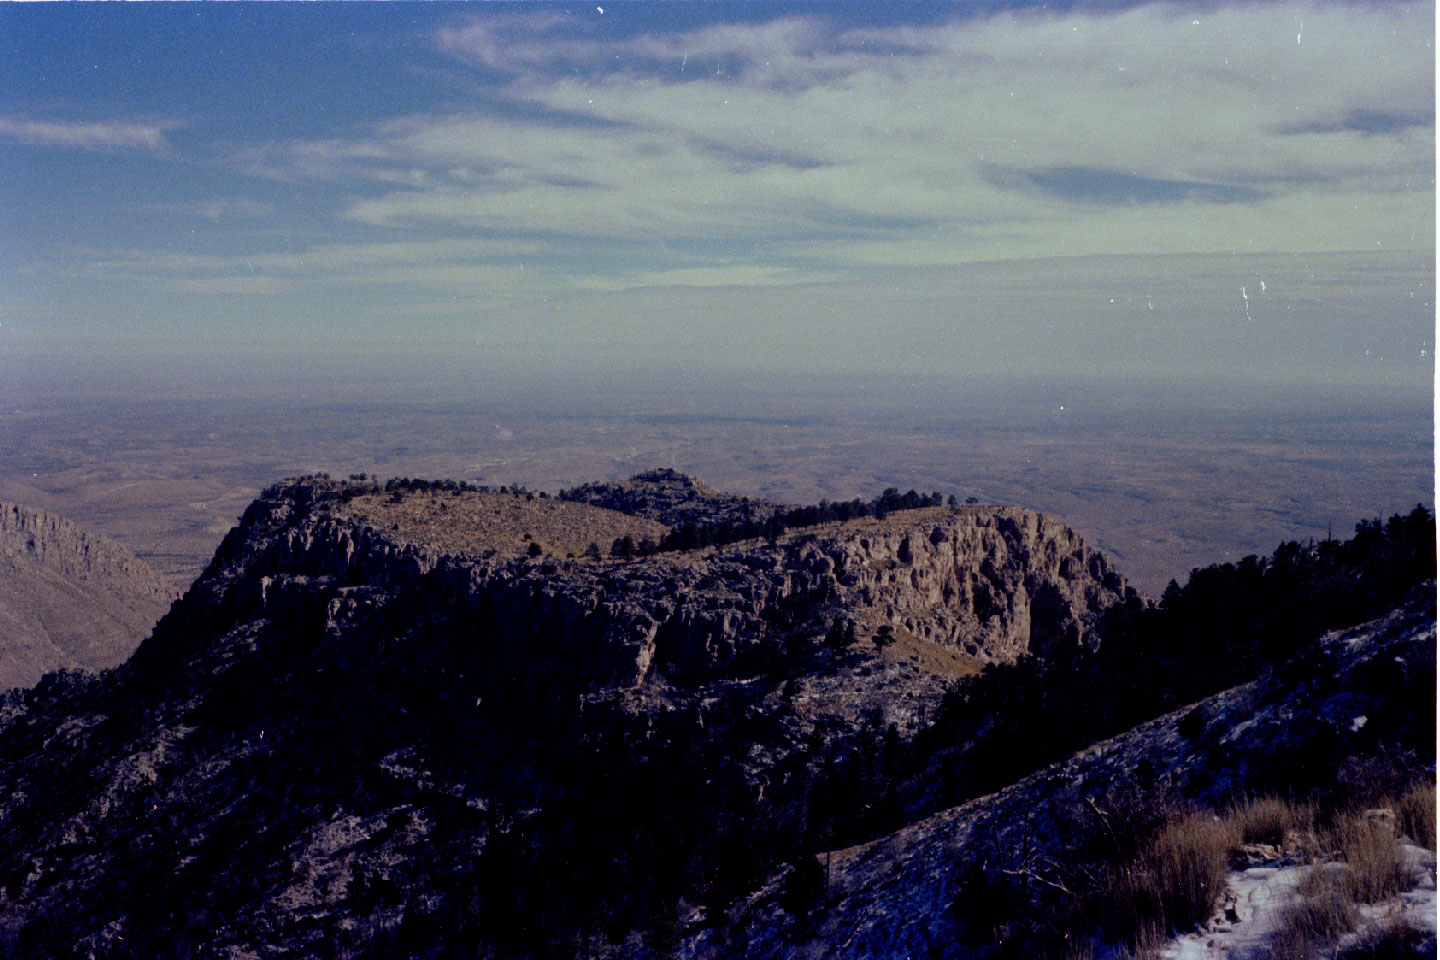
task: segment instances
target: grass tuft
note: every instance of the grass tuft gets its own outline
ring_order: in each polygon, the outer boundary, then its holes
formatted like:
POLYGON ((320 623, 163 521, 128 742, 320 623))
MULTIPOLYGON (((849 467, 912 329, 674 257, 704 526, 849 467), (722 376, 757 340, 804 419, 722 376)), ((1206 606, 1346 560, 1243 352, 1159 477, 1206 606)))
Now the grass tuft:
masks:
POLYGON ((1199 924, 1208 918, 1224 892, 1231 852, 1239 843, 1239 833, 1234 824, 1206 813, 1184 817, 1165 826, 1146 852, 1145 859, 1159 881, 1164 920, 1172 930, 1184 930, 1199 924))
POLYGON ((1385 820, 1367 820, 1362 812, 1338 821, 1335 830, 1336 845, 1346 866, 1343 876, 1351 899, 1358 903, 1376 903, 1399 893, 1408 887, 1409 875, 1391 823, 1385 820))
POLYGON ((1276 960, 1315 960, 1343 934, 1355 929, 1357 914, 1349 893, 1348 885, 1336 877, 1325 874, 1315 867, 1307 879, 1312 881, 1308 892, 1282 912, 1271 946, 1276 960))
POLYGON ((1138 949, 1162 934, 1189 930, 1209 918, 1225 890, 1230 854, 1240 841, 1237 827, 1208 813, 1184 813, 1167 823, 1142 851, 1136 860, 1118 867, 1112 874, 1102 902, 1093 914, 1109 940, 1136 945, 1138 949))
POLYGON ((1289 835, 1305 832, 1311 829, 1314 815, 1313 810, 1308 804, 1294 804, 1280 797, 1266 796, 1249 799, 1234 806, 1228 811, 1227 818, 1234 823, 1239 832, 1241 842, 1248 843, 1282 844, 1289 835))
POLYGON ((1402 832, 1417 844, 1432 850, 1436 849, 1436 785, 1432 781, 1414 785, 1395 802, 1402 832))

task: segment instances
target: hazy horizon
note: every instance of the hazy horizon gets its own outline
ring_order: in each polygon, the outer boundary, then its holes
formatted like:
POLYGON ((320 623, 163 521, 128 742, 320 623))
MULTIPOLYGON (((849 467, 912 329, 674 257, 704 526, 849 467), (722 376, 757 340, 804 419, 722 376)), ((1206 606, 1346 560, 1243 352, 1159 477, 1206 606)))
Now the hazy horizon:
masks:
POLYGON ((183 572, 194 568, 258 487, 300 468, 495 475, 548 488, 656 465, 685 465, 712 482, 790 499, 869 494, 889 484, 970 492, 1060 513, 1155 583, 1187 568, 1433 499, 1435 287, 1434 5, 1426 3, 1162 3, 997 1, 971 4, 594 3, 167 5, 0 5, 0 340, 0 496, 68 512, 183 572))

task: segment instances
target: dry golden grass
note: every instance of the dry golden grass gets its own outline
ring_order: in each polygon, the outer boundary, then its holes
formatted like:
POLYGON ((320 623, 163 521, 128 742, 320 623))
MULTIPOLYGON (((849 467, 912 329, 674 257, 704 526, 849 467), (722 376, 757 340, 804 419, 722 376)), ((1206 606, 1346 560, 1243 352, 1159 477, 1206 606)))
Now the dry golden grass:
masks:
POLYGON ((1225 890, 1231 852, 1240 844, 1237 826, 1208 813, 1184 813, 1167 823, 1134 861, 1118 868, 1112 875, 1097 914, 1090 918, 1113 940, 1122 941, 1143 952, 1147 944, 1166 932, 1188 930, 1210 917, 1225 890))
POLYGON ((895 640, 881 652, 884 659, 893 662, 912 662, 928 672, 937 675, 958 678, 976 675, 982 671, 986 661, 969 655, 954 647, 933 642, 920 637, 903 628, 896 627, 893 632, 895 640))
POLYGON ((492 550, 501 560, 528 555, 531 543, 538 543, 543 554, 563 558, 570 554, 581 559, 590 543, 596 544, 604 557, 608 558, 613 540, 628 534, 637 542, 646 537, 659 541, 669 529, 657 522, 593 506, 554 499, 495 492, 430 492, 406 491, 397 499, 386 493, 365 494, 338 506, 338 513, 363 519, 391 536, 448 553, 484 554, 492 550))
POLYGON ((1357 914, 1344 878, 1316 870, 1310 874, 1298 900, 1283 910, 1271 947, 1276 960, 1315 960, 1343 934, 1355 929, 1357 914))
POLYGON ((1144 857, 1158 881, 1164 919, 1173 929, 1185 929, 1202 922, 1210 915, 1224 891, 1230 856, 1240 840, 1237 825, 1208 814, 1192 814, 1171 822, 1164 827, 1147 850, 1144 857))
MULTIPOLYGON (((1168 936, 1196 928, 1212 917, 1225 890, 1233 856, 1243 844, 1272 844, 1291 854, 1298 851, 1319 861, 1298 886, 1296 900, 1286 907, 1267 955, 1284 960, 1315 960, 1332 957, 1335 942, 1361 922, 1357 904, 1382 902, 1410 888, 1411 877, 1396 840, 1396 819, 1411 837, 1434 837, 1434 783, 1424 782, 1411 787, 1399 800, 1381 801, 1379 808, 1397 811, 1395 818, 1371 808, 1325 812, 1315 804, 1265 796, 1236 802, 1222 817, 1208 812, 1176 811, 1133 861, 1112 864, 1098 890, 1057 921, 1067 946, 1060 960, 1084 956, 1098 944, 1106 944, 1107 956, 1139 960, 1157 960, 1168 936)), ((1399 928, 1392 934, 1375 934, 1354 960, 1406 955, 1398 949, 1413 941, 1413 933, 1399 928)))
MULTIPOLYGON (((1340 862, 1314 866, 1296 890, 1300 898, 1285 910, 1272 945, 1272 953, 1280 960, 1305 960, 1328 955, 1334 943, 1344 934, 1356 929, 1358 913, 1355 905, 1382 902, 1410 888, 1411 877, 1396 838, 1396 823, 1389 818, 1360 809, 1339 812, 1331 825, 1320 833, 1319 847, 1337 853, 1340 862)), ((1399 799, 1385 803, 1380 809, 1396 810, 1400 829, 1415 839, 1427 835, 1432 844, 1434 836, 1434 783, 1416 784, 1399 799)), ((1384 928, 1373 932, 1344 955, 1352 958, 1406 955, 1402 949, 1415 934, 1403 923, 1392 930, 1384 928)))
POLYGON ((1394 803, 1402 832, 1417 844, 1432 850, 1436 849, 1436 785, 1432 781, 1414 785, 1394 803))
POLYGON ((1283 844, 1288 837, 1307 833, 1313 829, 1314 808, 1307 804, 1296 804, 1279 797, 1263 796, 1241 802, 1232 807, 1227 814, 1227 819, 1234 823, 1239 832, 1241 843, 1283 844))
POLYGON ((1356 903, 1374 903, 1396 895, 1408 886, 1409 875, 1391 823, 1384 820, 1367 820, 1363 813, 1355 813, 1338 821, 1334 829, 1335 845, 1347 867, 1342 875, 1347 895, 1356 903))

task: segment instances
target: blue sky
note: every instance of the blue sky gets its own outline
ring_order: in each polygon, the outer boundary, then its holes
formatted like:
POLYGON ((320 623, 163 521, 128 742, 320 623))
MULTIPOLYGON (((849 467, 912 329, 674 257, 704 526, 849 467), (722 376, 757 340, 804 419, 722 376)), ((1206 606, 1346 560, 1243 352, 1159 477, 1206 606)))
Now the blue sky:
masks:
POLYGON ((1415 386, 1431 379, 1434 281, 1434 24, 1432 3, 974 4, 733 4, 675 2, 579 4, 2 5, 0 16, 0 366, 62 355, 103 364, 203 355, 223 363, 308 357, 322 364, 388 350, 477 366, 852 370, 882 365, 919 374, 1015 372, 1324 378, 1415 386))

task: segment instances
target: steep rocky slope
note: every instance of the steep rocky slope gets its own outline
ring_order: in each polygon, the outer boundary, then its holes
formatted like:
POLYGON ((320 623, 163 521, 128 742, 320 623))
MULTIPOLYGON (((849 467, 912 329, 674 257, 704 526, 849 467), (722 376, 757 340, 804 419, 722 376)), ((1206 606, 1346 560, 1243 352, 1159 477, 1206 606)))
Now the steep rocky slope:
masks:
POLYGON ((829 908, 807 918, 785 908, 778 880, 730 912, 729 925, 695 935, 681 953, 693 957, 826 957, 985 956, 997 943, 996 895, 1034 901, 1034 911, 1063 911, 1065 885, 1084 883, 1084 847, 1126 821, 1127 808, 1193 803, 1204 807, 1271 790, 1285 794, 1328 783, 1348 761, 1417 753, 1433 765, 1435 736, 1436 605, 1433 580, 1390 615, 1356 628, 1331 634, 1281 670, 1100 743, 995 794, 941 812, 874 841, 836 852, 830 857, 829 908))
MULTIPOLYGON (((711 917, 782 860, 872 832, 888 805, 899 746, 926 723, 953 676, 984 663, 1092 642, 1095 618, 1125 592, 1109 563, 1056 520, 1015 508, 931 508, 806 529, 763 541, 629 560, 514 555, 453 537, 467 511, 493 508, 493 497, 473 491, 398 491, 377 500, 371 487, 313 480, 272 489, 252 506, 205 573, 125 666, 98 678, 54 677, 4 705, 0 741, 0 950, 27 956, 384 956, 482 950, 494 955, 576 954, 601 941, 662 953, 700 903, 711 917)), ((515 496, 516 530, 543 519, 538 501, 515 496)), ((582 525, 620 515, 571 502, 582 525)))
POLYGON ((18 504, 0 502, 0 689, 34 684, 45 672, 66 668, 97 670, 120 664, 149 632, 174 597, 155 572, 113 540, 85 532, 62 517, 18 504))

